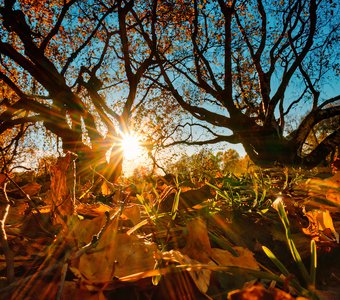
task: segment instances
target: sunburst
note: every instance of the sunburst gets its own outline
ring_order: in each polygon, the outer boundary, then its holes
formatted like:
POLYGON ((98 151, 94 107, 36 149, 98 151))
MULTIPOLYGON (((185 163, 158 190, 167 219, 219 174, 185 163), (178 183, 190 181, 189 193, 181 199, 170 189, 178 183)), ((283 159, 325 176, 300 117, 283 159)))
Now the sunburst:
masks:
POLYGON ((138 136, 133 134, 123 134, 121 142, 121 147, 123 151, 124 157, 125 159, 132 160, 137 158, 141 153, 141 146, 140 141, 138 136))

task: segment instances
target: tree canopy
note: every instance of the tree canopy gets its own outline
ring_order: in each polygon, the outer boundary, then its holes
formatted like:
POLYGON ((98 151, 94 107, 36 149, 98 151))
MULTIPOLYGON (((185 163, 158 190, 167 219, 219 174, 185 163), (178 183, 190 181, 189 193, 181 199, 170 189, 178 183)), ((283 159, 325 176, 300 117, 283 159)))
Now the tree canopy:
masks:
POLYGON ((138 32, 133 29, 137 25, 132 23, 130 13, 134 3, 122 1, 21 1, 4 0, 0 5, 0 29, 1 33, 0 50, 1 61, 0 70, 0 80, 3 86, 2 92, 0 133, 5 135, 8 130, 22 126, 21 133, 27 124, 41 123, 47 130, 61 138, 64 151, 71 151, 77 154, 84 170, 90 167, 109 170, 108 178, 114 180, 121 171, 121 155, 118 143, 123 132, 128 131, 130 117, 149 93, 145 84, 138 91, 144 72, 150 65, 153 54, 139 47, 137 55, 134 50, 138 32), (106 157, 111 151, 111 157, 107 166, 106 157), (130 41, 132 31, 134 39, 130 41))

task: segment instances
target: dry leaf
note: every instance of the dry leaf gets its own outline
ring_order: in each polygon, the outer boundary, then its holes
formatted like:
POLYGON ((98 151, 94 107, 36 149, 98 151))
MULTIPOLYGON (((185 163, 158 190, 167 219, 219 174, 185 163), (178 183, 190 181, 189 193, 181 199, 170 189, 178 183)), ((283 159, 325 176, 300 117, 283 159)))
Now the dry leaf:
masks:
POLYGON ((39 190, 40 192, 41 186, 41 185, 35 182, 31 182, 33 183, 29 183, 21 187, 21 188, 24 192, 30 196, 34 196, 34 195, 38 194, 39 190))
POLYGON ((105 215, 101 215, 92 219, 87 219, 81 220, 76 216, 72 216, 73 222, 73 227, 70 231, 71 236, 76 240, 79 247, 81 247, 91 242, 92 239, 94 235, 98 234, 100 230, 104 225, 106 221, 105 215))
POLYGON ((107 181, 103 181, 102 185, 101 186, 101 194, 105 196, 112 194, 112 191, 111 190, 106 182, 107 181))
POLYGON ((136 205, 133 205, 129 206, 125 206, 121 217, 123 219, 125 218, 131 220, 132 224, 135 225, 139 223, 140 223, 141 219, 140 206, 136 205))
POLYGON ((261 285, 257 284, 249 287, 244 288, 240 290, 236 290, 228 293, 228 299, 231 300, 250 300, 248 299, 255 300, 293 300, 294 298, 289 294, 283 291, 276 288, 271 288, 267 289, 261 285))
POLYGON ((242 247, 238 247, 236 246, 232 248, 240 255, 238 257, 234 256, 227 250, 225 250, 217 248, 213 248, 212 251, 212 257, 214 261, 216 261, 219 265, 224 266, 232 266, 251 269, 258 270, 259 270, 259 266, 257 262, 254 257, 254 253, 252 252, 248 249, 242 247))
MULTIPOLYGON (((198 217, 190 221, 187 225, 188 233, 186 246, 180 251, 170 251, 162 254, 162 259, 194 267, 203 263, 207 265, 215 266, 216 262, 220 266, 233 266, 259 270, 259 267, 250 250, 240 247, 234 247, 234 250, 240 255, 237 257, 233 256, 229 251, 215 248, 211 248, 206 223, 202 218, 198 217)), ((209 287, 211 274, 212 271, 208 269, 196 268, 192 271, 188 271, 195 284, 201 292, 206 293, 209 287)))
POLYGON ((51 183, 50 198, 52 202, 52 210, 54 211, 58 209, 59 214, 56 214, 55 223, 58 224, 65 224, 64 216, 71 216, 74 212, 75 207, 72 199, 71 192, 69 186, 73 186, 73 178, 68 176, 69 172, 72 172, 72 168, 70 168, 73 157, 72 153, 68 152, 65 157, 59 157, 55 166, 51 167, 51 183))
POLYGON ((333 177, 326 179, 329 185, 331 185, 331 188, 326 191, 326 199, 339 205, 340 205, 340 171, 337 171, 333 177))
POLYGON ((117 234, 117 243, 118 247, 116 253, 115 265, 115 269, 114 276, 119 278, 128 275, 146 271, 153 269, 155 264, 154 254, 157 250, 157 246, 153 243, 148 242, 135 236, 124 234, 117 234))
POLYGON ((183 265, 187 265, 189 269, 192 267, 192 271, 188 270, 190 275, 198 289, 203 293, 206 293, 209 287, 212 270, 208 269, 210 265, 213 269, 217 262, 219 266, 228 266, 245 268, 250 269, 259 270, 259 266, 255 259, 254 260, 253 254, 250 250, 240 247, 232 247, 239 255, 238 257, 233 256, 229 251, 221 249, 215 248, 211 249, 211 258, 205 265, 208 267, 204 268, 200 267, 202 263, 177 250, 172 250, 167 252, 163 252, 161 256, 163 260, 169 261, 183 265))
POLYGON ((84 300, 82 299, 91 300, 106 300, 106 298, 103 293, 102 291, 92 292, 94 291, 89 291, 85 289, 81 289, 75 282, 65 281, 62 293, 61 300, 70 300, 68 299, 77 300, 84 300))
POLYGON ((334 227, 332 218, 329 211, 327 210, 311 210, 313 211, 306 212, 305 215, 308 218, 309 222, 309 226, 306 228, 302 229, 305 234, 315 236, 320 236, 320 234, 326 230, 330 230, 334 237, 334 239, 338 244, 339 242, 339 234, 335 229, 334 227))
POLYGON ((97 216, 103 216, 103 214, 107 211, 111 211, 112 209, 113 208, 105 204, 98 202, 96 203, 90 204, 80 203, 76 208, 76 212, 81 215, 88 216, 96 217, 97 216))
POLYGON ((339 205, 340 205, 340 171, 337 171, 332 177, 324 179, 309 179, 306 183, 309 190, 309 194, 314 197, 324 198, 330 201, 339 205))
POLYGON ((5 181, 6 181, 7 177, 6 175, 1 173, 0 176, 0 188, 5 181))
MULTIPOLYGON (((188 271, 192 279, 197 287, 202 293, 206 293, 209 287, 211 274, 212 272, 211 270, 202 268, 203 269, 199 269, 195 268, 196 269, 192 271, 188 271)), ((164 252, 161 257, 165 260, 167 260, 178 263, 181 265, 185 265, 192 266, 198 265, 202 264, 198 261, 194 259, 192 259, 187 255, 182 254, 180 251, 174 250, 170 250, 172 251, 164 252)), ((211 261, 207 264, 213 265, 215 264, 211 261)))
MULTIPOLYGON (((135 273, 142 272, 153 269, 155 264, 154 253, 157 249, 155 244, 145 242, 144 240, 134 236, 129 236, 124 233, 117 233, 117 229, 114 221, 107 229, 99 241, 96 247, 92 249, 90 253, 84 254, 79 258, 79 261, 75 260, 72 263, 73 271, 78 268, 77 276, 81 275, 82 279, 95 283, 111 281, 113 277, 121 277, 130 275, 135 273)), ((104 221, 99 218, 95 221, 102 226, 104 221)), ((85 234, 83 231, 81 235, 83 239, 85 234)), ((94 232, 93 228, 91 231, 94 232)))
MULTIPOLYGON (((197 205, 201 204, 205 201, 213 197, 213 195, 210 190, 209 186, 205 185, 197 189, 187 188, 181 188, 180 198, 178 208, 178 210, 191 208, 197 205)), ((169 212, 172 208, 175 196, 176 190, 172 188, 169 193, 164 195, 166 197, 161 196, 162 200, 160 204, 160 211, 164 211, 169 212)))
POLYGON ((186 244, 182 251, 182 253, 186 254, 191 258, 196 260, 202 263, 208 263, 210 260, 211 251, 211 247, 208 235, 207 227, 205 222, 202 218, 198 217, 199 218, 192 219, 187 225, 188 235, 186 239, 186 244))

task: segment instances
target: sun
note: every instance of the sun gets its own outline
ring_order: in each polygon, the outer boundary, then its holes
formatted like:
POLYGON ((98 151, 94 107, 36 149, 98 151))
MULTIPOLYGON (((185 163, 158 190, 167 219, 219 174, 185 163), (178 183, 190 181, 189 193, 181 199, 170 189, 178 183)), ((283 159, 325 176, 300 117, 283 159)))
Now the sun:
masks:
POLYGON ((121 141, 121 147, 123 151, 124 157, 124 158, 129 160, 136 159, 141 153, 141 147, 139 139, 137 135, 129 134, 124 134, 121 141))

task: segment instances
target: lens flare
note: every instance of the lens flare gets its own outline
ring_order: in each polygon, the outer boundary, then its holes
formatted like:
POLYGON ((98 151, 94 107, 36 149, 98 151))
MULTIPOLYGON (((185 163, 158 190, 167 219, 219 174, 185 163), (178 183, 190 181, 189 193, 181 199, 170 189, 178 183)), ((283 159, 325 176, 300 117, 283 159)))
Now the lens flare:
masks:
POLYGON ((141 153, 141 147, 140 142, 138 136, 134 135, 126 134, 122 136, 121 146, 124 154, 124 158, 130 160, 137 158, 141 153))

